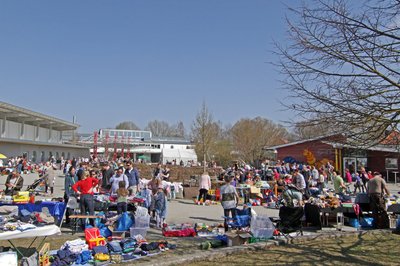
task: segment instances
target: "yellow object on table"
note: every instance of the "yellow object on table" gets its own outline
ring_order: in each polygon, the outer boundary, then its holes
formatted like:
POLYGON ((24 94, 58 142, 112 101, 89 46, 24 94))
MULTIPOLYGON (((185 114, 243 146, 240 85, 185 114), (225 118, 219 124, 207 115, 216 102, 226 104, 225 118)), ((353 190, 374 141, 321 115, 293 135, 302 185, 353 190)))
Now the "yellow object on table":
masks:
POLYGON ((16 202, 29 202, 30 197, 29 196, 29 192, 27 191, 21 191, 19 192, 18 193, 18 194, 13 196, 13 201, 16 202))

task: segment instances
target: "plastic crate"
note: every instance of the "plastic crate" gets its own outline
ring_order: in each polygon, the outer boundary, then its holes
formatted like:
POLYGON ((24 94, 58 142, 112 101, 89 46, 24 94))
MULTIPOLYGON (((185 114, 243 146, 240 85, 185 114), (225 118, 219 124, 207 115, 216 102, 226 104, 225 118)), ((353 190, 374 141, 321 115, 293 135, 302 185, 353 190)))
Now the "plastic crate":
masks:
POLYGON ((149 228, 150 226, 150 215, 146 215, 148 216, 135 216, 135 224, 134 222, 135 226, 133 227, 140 228, 149 228))
POLYGON ((142 235, 140 236, 146 237, 147 232, 148 228, 131 227, 130 230, 130 236, 133 237, 137 235, 142 235))
POLYGON ((257 216, 253 219, 251 219, 251 231, 252 235, 256 238, 271 238, 273 235, 275 228, 268 216, 264 216, 258 215, 260 216, 257 216))
POLYGON ((275 229, 273 228, 257 228, 252 230, 252 233, 255 238, 258 238, 267 239, 272 237, 275 229))

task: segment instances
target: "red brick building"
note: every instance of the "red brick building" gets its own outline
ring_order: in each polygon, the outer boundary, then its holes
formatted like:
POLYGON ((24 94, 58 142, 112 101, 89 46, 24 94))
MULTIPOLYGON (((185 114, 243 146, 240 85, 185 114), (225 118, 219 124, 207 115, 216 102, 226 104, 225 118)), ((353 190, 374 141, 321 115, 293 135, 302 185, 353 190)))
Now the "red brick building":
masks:
POLYGON ((328 136, 305 140, 280 145, 266 148, 272 150, 276 153, 276 159, 281 161, 302 163, 310 165, 314 165, 318 167, 329 162, 343 174, 344 168, 349 168, 351 172, 360 171, 360 167, 365 167, 367 170, 378 171, 384 174, 399 170, 399 160, 400 152, 392 145, 383 145, 367 148, 360 148, 345 144, 345 137, 340 135, 328 136))

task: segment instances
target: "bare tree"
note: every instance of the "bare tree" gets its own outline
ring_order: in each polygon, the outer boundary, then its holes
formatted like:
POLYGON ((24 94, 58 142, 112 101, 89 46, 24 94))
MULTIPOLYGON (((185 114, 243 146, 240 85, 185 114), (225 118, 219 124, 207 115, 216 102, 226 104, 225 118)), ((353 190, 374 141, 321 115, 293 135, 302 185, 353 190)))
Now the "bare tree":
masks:
POLYGON ((145 128, 145 130, 151 131, 153 136, 158 137, 167 137, 171 136, 171 131, 172 131, 169 124, 167 122, 163 121, 154 120, 149 122, 145 128))
POLYGON ((293 132, 294 136, 293 135, 294 139, 304 140, 305 139, 311 139, 316 137, 325 136, 331 135, 334 130, 331 126, 327 121, 316 124, 312 122, 310 123, 306 121, 301 121, 303 122, 298 122, 294 124, 293 132))
POLYGON ((319 0, 304 4, 298 9, 290 9, 291 13, 288 20, 289 43, 285 45, 277 45, 281 60, 278 64, 285 77, 283 84, 291 92, 292 100, 286 105, 311 126, 326 122, 330 124, 332 133, 346 133, 356 143, 367 145, 373 145, 378 143, 384 138, 386 130, 398 129, 400 118, 400 70, 399 66, 400 54, 400 0, 354 2, 339 0, 319 0))
POLYGON ((114 128, 118 129, 129 130, 140 130, 140 129, 134 122, 130 121, 125 121, 120 123, 114 128))
POLYGON ((170 125, 168 122, 156 120, 154 120, 149 122, 145 128, 145 130, 148 130, 152 132, 153 136, 158 137, 175 137, 184 138, 185 136, 185 129, 184 125, 181 121, 174 125, 170 125))
POLYGON ((185 131, 185 127, 182 121, 180 121, 174 126, 175 136, 184 138, 186 133, 185 131))
POLYGON ((289 135, 288 131, 282 126, 276 124, 269 120, 259 117, 252 119, 241 119, 232 127, 231 132, 233 144, 234 147, 244 161, 255 163, 263 159, 263 153, 264 155, 263 147, 282 144, 289 135))
POLYGON ((216 123, 213 122, 213 118, 206 105, 204 101, 201 108, 201 109, 196 116, 192 126, 192 138, 195 144, 195 150, 199 157, 203 159, 204 171, 206 167, 207 155, 209 156, 210 149, 215 141, 217 133, 216 123))

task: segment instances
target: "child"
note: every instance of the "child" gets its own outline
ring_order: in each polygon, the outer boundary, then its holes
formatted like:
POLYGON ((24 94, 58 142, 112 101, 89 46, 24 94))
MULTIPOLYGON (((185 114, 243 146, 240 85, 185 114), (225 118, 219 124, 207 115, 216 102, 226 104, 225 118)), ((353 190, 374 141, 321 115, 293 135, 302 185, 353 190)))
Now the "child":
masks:
POLYGON ((354 190, 353 194, 357 194, 356 193, 358 189, 361 194, 362 183, 361 185, 361 179, 359 173, 356 172, 354 175, 355 177, 354 190))
POLYGON ((117 189, 117 197, 118 195, 117 204, 117 212, 118 214, 122 214, 123 212, 127 212, 127 197, 129 193, 130 192, 126 189, 126 185, 125 181, 119 181, 119 189, 117 189))
POLYGON ((157 194, 156 194, 154 198, 155 202, 154 204, 155 208, 156 218, 157 227, 161 228, 165 221, 167 208, 166 203, 167 202, 165 194, 162 185, 159 185, 157 194))

